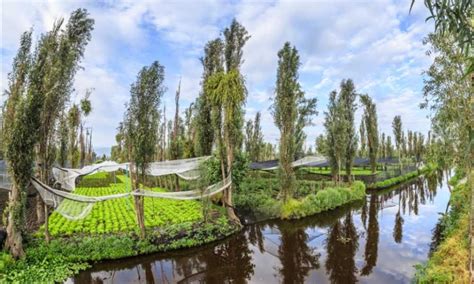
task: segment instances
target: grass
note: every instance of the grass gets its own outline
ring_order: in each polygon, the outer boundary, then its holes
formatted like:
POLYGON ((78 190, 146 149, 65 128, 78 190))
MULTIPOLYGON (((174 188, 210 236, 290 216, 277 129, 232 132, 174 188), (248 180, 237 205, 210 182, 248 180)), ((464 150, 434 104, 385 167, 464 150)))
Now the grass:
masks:
MULTIPOLYGON (((326 175, 330 175, 331 173, 331 169, 326 169, 314 167, 307 167, 309 168, 305 168, 305 170, 311 173, 322 174, 326 175)), ((357 176, 358 175, 371 175, 373 174, 371 170, 369 169, 357 168, 353 168, 352 170, 352 174, 357 176)), ((341 171, 340 173, 341 175, 345 175, 346 172, 345 171, 341 171)), ((375 174, 379 173, 381 171, 376 171, 375 174)))
POLYGON ((321 190, 314 194, 310 194, 299 200, 293 199, 284 204, 282 208, 281 215, 282 219, 297 219, 333 209, 356 200, 359 200, 365 197, 365 184, 359 181, 355 181, 350 187, 337 187, 321 190))
POLYGON ((452 192, 450 200, 451 206, 450 212, 441 219, 443 227, 442 236, 442 241, 431 256, 427 263, 421 265, 417 265, 416 279, 418 283, 470 283, 469 260, 469 213, 471 204, 470 200, 471 190, 466 184, 457 184, 452 192))
MULTIPOLYGON (((90 213, 85 218, 77 220, 69 220, 57 212, 53 212, 49 219, 49 229, 52 236, 69 236, 77 234, 100 234, 124 232, 128 232, 138 230, 134 208, 133 197, 127 197, 95 203, 90 213)), ((202 208, 201 202, 189 200, 184 201, 144 197, 145 226, 149 228, 167 226, 180 223, 189 222, 196 222, 203 219, 202 208)), ((79 184, 74 193, 87 196, 101 196, 120 193, 124 193, 130 191, 129 180, 125 175, 118 175, 117 178, 118 183, 109 185, 108 187, 83 187, 84 180, 79 184)), ((67 200, 62 206, 69 206, 78 211, 83 210, 85 205, 77 202, 67 200)), ((95 174, 88 180, 100 180, 95 174)), ((163 191, 163 189, 157 188, 151 188, 155 191, 163 191)), ((103 174, 99 173, 101 177, 104 178, 103 174)))

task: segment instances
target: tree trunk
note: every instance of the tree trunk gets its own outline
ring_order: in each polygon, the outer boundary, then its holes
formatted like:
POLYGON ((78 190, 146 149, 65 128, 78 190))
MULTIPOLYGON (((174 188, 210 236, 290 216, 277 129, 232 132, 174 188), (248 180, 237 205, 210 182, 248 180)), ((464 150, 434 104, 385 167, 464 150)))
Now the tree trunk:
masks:
MULTIPOLYGON (((143 239, 145 238, 145 231, 144 218, 143 197, 139 196, 134 196, 134 202, 136 215, 137 219, 137 223, 139 227, 140 231, 140 238, 143 239)), ((131 175, 132 183, 135 187, 135 189, 139 189, 138 172, 137 166, 132 164, 134 163, 130 163, 131 169, 130 171, 131 175)))
POLYGON ((21 229, 23 221, 23 211, 21 191, 18 186, 14 184, 10 193, 9 197, 7 227, 7 237, 5 247, 15 259, 17 259, 24 256, 23 243, 22 245, 23 238, 21 233, 21 229))
MULTIPOLYGON (((232 182, 230 185, 224 192, 226 208, 229 219, 241 226, 241 224, 240 220, 236 214, 235 213, 233 208, 232 193, 232 189, 233 187, 232 182)), ((228 131, 225 131, 225 135, 227 148, 227 176, 231 176, 232 174, 232 169, 234 157, 234 151, 232 143, 230 142, 229 135, 228 131)))
POLYGON ((48 213, 48 209, 47 205, 43 203, 44 205, 44 212, 45 220, 44 224, 45 232, 45 239, 46 243, 49 243, 50 241, 50 236, 48 224, 49 218, 48 213))
POLYGON ((37 193, 36 200, 36 208, 37 222, 38 224, 42 224, 45 222, 44 207, 45 205, 40 195, 38 194, 37 193))

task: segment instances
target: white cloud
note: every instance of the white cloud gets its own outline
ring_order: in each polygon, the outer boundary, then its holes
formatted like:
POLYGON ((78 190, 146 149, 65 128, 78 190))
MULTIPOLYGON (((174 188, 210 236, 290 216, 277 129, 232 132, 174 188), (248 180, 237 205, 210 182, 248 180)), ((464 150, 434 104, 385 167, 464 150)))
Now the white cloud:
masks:
POLYGON ((378 104, 379 126, 389 128, 394 114, 401 114, 406 127, 416 130, 427 130, 429 124, 417 107, 421 97, 420 92, 422 82, 421 71, 429 65, 421 40, 431 29, 431 24, 425 23, 426 11, 421 0, 416 2, 411 15, 407 14, 411 1, 407 0, 401 2, 388 0, 360 2, 336 1, 293 1, 263 2, 247 1, 226 3, 215 0, 193 2, 185 1, 114 1, 102 3, 79 1, 2 1, 2 79, 0 87, 5 88, 6 79, 21 33, 34 25, 36 36, 49 29, 58 17, 67 17, 72 10, 79 7, 87 8, 96 22, 91 42, 87 48, 83 64, 85 70, 78 73, 75 86, 79 93, 88 88, 96 88, 93 94, 94 112, 88 120, 97 132, 94 143, 102 147, 113 144, 115 129, 123 114, 123 103, 128 100, 129 87, 141 67, 157 59, 165 66, 168 91, 164 100, 167 106, 167 115, 174 113, 174 95, 179 78, 183 78, 181 111, 199 95, 202 68, 199 61, 205 42, 216 37, 234 16, 248 29, 251 37, 244 49, 244 61, 242 71, 246 79, 249 95, 247 103, 247 117, 252 117, 256 111, 262 111, 262 125, 266 140, 276 142, 279 135, 268 109, 273 92, 276 75, 277 53, 286 40, 297 46, 301 57, 300 81, 309 95, 318 97, 319 116, 314 119, 316 126, 308 127, 308 142, 312 144, 316 136, 322 132, 323 113, 326 107, 329 91, 338 87, 340 80, 344 78, 353 78, 359 91, 370 93, 378 104))

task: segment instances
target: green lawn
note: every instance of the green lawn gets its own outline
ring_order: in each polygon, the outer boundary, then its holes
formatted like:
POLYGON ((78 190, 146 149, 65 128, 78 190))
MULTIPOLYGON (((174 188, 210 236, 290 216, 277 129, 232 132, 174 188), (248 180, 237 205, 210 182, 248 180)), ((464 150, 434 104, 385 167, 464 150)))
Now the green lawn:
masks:
MULTIPOLYGON (((313 167, 309 168, 305 168, 308 172, 320 174, 331 174, 331 169, 328 168, 328 169, 313 167)), ((354 168, 352 170, 352 174, 357 175, 371 175, 372 173, 370 169, 354 168)), ((345 171, 341 171, 341 174, 344 175, 345 173, 345 171)), ((376 174, 380 172, 381 171, 376 171, 376 174)))
MULTIPOLYGON (((52 236, 65 235, 71 235, 79 233, 90 234, 97 234, 121 232, 126 232, 138 229, 134 207, 133 197, 126 197, 95 203, 88 216, 79 220, 68 220, 57 212, 53 212, 49 219, 49 229, 52 236)), ((146 227, 158 227, 187 222, 196 222, 203 219, 202 208, 201 202, 188 200, 184 201, 145 197, 144 201, 145 221, 146 227)), ((120 193, 124 193, 130 191, 130 182, 129 178, 123 175, 117 175, 116 178, 117 183, 112 183, 107 186, 91 187, 86 187, 82 184, 91 184, 92 179, 95 185, 103 183, 103 179, 108 179, 104 173, 98 173, 83 180, 76 189, 74 193, 87 196, 101 196, 120 193)), ((86 207, 82 203, 64 200, 62 206, 69 206, 78 211, 86 207)), ((152 190, 159 191, 163 191, 163 189, 157 188, 152 188, 152 190)))

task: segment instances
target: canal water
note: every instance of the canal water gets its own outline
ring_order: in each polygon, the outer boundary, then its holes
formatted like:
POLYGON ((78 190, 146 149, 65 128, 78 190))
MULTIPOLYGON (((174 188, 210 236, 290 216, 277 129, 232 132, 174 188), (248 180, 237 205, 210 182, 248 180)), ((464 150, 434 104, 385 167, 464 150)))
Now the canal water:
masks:
POLYGON ((366 199, 325 213, 295 221, 267 221, 245 226, 243 231, 223 241, 203 247, 99 263, 66 282, 73 283, 221 283, 225 282, 246 283, 409 283, 415 274, 414 264, 426 261, 431 250, 438 242, 437 227, 440 212, 445 212, 449 197, 449 192, 446 184, 436 178, 437 177, 419 179, 409 184, 380 192, 369 192, 366 199))

